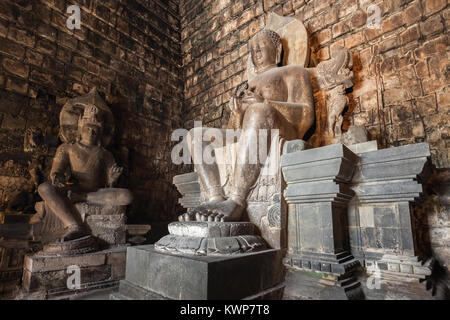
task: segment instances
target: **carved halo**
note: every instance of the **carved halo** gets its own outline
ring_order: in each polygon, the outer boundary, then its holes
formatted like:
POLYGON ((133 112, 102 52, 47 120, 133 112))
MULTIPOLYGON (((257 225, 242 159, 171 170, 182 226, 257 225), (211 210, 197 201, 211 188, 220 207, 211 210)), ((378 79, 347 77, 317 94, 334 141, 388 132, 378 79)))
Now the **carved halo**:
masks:
MULTIPOLYGON (((284 51, 282 64, 283 66, 290 65, 300 65, 304 67, 308 67, 310 54, 307 30, 302 22, 292 17, 283 17, 271 12, 268 18, 268 22, 265 28, 275 31, 280 35, 284 51)), ((250 54, 247 61, 247 79, 249 81, 256 76, 255 70, 250 54)))
POLYGON ((60 113, 60 138, 67 143, 71 143, 75 142, 78 134, 78 122, 80 117, 84 112, 85 106, 94 105, 103 111, 103 117, 104 123, 102 135, 102 144, 104 147, 108 146, 112 139, 115 128, 114 118, 112 112, 104 101, 100 96, 95 88, 94 88, 86 95, 69 100, 63 107, 60 113))

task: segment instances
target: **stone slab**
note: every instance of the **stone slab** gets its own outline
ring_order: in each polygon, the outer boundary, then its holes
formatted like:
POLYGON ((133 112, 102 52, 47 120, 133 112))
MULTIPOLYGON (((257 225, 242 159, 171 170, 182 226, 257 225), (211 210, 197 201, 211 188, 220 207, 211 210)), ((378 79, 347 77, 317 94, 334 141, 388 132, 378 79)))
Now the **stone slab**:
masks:
MULTIPOLYGON (((281 250, 271 249, 255 253, 224 257, 206 256, 184 256, 162 253, 155 250, 153 245, 129 247, 127 251, 126 282, 169 299, 191 300, 220 299, 242 299, 279 285, 283 278, 283 271, 281 250)), ((120 283, 119 294, 124 293, 124 289, 120 289, 127 285, 120 283)))
POLYGON ((168 228, 170 234, 174 235, 196 237, 214 238, 217 237, 227 237, 245 235, 255 235, 255 228, 254 224, 247 222, 206 222, 190 221, 188 222, 174 222, 169 224, 168 228))
POLYGON ((72 295, 87 291, 106 287, 117 286, 119 281, 125 277, 126 252, 126 247, 124 246, 92 253, 75 256, 51 256, 38 254, 25 256, 24 270, 22 284, 25 294, 24 299, 29 296, 33 296, 40 291, 40 295, 46 299, 51 296, 72 295), (67 273, 67 267, 75 265, 80 268, 81 289, 67 289, 67 279, 71 275, 67 273))
POLYGON ((349 149, 356 154, 359 154, 367 152, 374 151, 378 150, 377 140, 370 140, 372 141, 363 142, 348 146, 349 149))

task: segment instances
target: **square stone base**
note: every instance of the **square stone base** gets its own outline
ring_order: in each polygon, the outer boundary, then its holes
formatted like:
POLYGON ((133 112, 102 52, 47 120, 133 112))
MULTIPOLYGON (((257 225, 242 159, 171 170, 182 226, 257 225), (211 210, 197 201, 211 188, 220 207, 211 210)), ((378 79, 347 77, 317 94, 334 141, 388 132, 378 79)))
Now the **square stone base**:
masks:
POLYGON ((118 294, 114 294, 112 298, 121 299, 144 299, 205 300, 232 299, 281 298, 283 274, 282 255, 280 250, 272 249, 255 253, 224 256, 203 256, 175 255, 156 251, 153 245, 145 245, 143 246, 129 247, 127 251, 127 257, 126 276, 125 280, 120 282, 118 294))
POLYGON ((352 276, 342 276, 303 270, 297 270, 292 268, 288 268, 285 283, 286 285, 283 299, 288 300, 361 300, 365 298, 359 281, 352 276))
POLYGON ((118 286, 118 282, 125 277, 126 246, 96 252, 71 256, 51 256, 41 252, 33 255, 25 255, 22 284, 22 299, 32 298, 33 299, 57 299, 65 298, 89 291, 104 288, 118 286), (69 266, 78 266, 80 269, 80 289, 69 289, 67 285, 68 276, 74 276, 73 272, 67 272, 69 266))

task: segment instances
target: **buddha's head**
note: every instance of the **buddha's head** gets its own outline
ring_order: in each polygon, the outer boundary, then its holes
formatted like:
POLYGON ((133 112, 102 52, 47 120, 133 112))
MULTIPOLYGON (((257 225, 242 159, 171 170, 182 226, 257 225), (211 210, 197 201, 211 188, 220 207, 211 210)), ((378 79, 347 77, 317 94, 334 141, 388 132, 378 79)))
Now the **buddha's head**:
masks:
POLYGON ((99 115, 100 111, 95 105, 89 105, 85 107, 83 115, 81 116, 78 124, 79 136, 81 142, 86 145, 100 145, 101 143, 102 132, 103 128, 103 124, 101 120, 99 120, 99 115))
POLYGON ((255 67, 256 74, 265 71, 267 67, 271 66, 275 66, 279 64, 281 60, 282 46, 281 39, 279 35, 274 31, 267 29, 263 29, 252 38, 250 42, 250 49, 252 61, 255 67))

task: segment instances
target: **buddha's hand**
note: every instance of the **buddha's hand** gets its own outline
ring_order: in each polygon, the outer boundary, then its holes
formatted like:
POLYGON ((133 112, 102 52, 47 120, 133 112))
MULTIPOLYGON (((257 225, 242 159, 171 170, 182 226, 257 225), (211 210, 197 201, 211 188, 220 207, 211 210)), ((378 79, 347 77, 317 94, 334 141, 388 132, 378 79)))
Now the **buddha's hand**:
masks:
POLYGON ((231 112, 240 115, 242 115, 243 111, 242 106, 242 101, 247 91, 248 87, 248 82, 245 82, 239 86, 234 89, 233 94, 230 100, 229 105, 231 112))
POLYGON ((60 176, 62 175, 57 174, 53 174, 52 178, 51 176, 51 181, 52 185, 58 188, 64 188, 65 186, 63 177, 60 176))
POLYGON ((108 184, 111 188, 112 187, 114 183, 115 183, 122 173, 123 169, 124 168, 120 167, 116 164, 115 164, 111 166, 108 172, 108 184))

